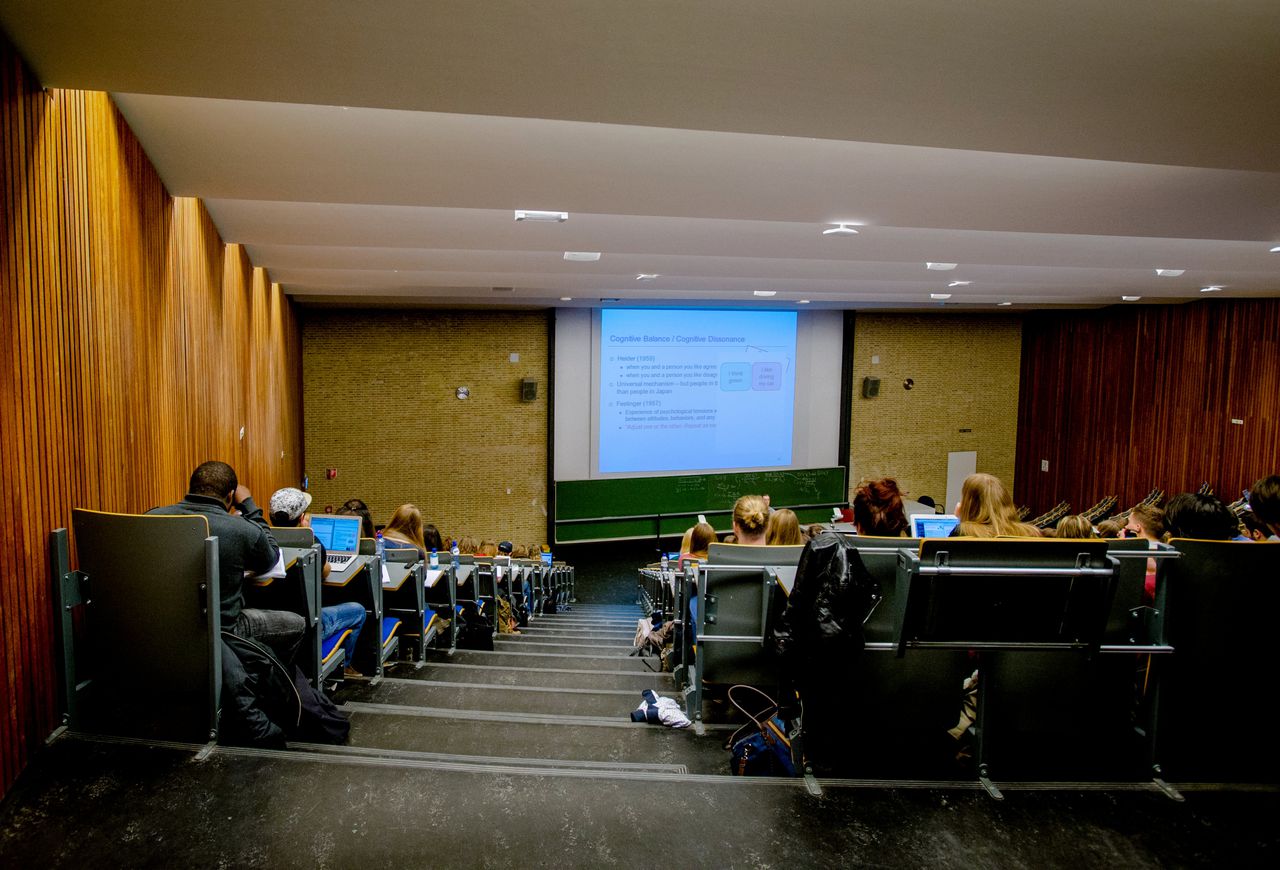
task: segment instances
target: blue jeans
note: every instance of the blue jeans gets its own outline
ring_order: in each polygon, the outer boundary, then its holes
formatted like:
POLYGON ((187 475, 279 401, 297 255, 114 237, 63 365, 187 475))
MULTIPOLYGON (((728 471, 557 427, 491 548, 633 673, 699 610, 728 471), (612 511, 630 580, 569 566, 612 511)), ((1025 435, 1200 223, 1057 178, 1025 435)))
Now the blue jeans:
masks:
POLYGON ((344 630, 351 629, 351 634, 342 645, 345 655, 346 667, 354 667, 354 659, 357 642, 366 617, 366 612, 363 606, 356 602, 346 602, 338 605, 321 608, 321 629, 322 641, 341 634, 344 630))

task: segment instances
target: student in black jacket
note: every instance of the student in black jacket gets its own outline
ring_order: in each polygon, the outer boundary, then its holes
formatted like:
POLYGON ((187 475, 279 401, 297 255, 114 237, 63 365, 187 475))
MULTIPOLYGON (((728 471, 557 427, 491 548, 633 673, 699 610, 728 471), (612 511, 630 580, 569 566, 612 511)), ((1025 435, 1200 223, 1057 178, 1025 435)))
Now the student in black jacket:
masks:
POLYGON ((267 643, 287 666, 293 662, 306 628, 305 617, 292 612, 244 608, 243 584, 245 575, 268 572, 280 558, 280 552, 260 509, 253 500, 248 488, 239 482, 233 468, 224 462, 210 461, 202 464, 191 474, 188 494, 178 504, 152 509, 151 514, 203 515, 207 518, 210 534, 218 538, 221 626, 223 630, 267 643))

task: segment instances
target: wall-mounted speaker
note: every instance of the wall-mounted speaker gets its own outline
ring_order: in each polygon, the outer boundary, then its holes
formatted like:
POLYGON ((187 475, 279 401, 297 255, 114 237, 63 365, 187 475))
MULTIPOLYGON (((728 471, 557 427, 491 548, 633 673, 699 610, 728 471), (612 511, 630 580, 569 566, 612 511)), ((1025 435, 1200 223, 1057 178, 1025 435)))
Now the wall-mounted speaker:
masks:
POLYGON ((537 400, 537 383, 536 379, 529 378, 521 379, 520 392, 520 397, 522 402, 532 402, 537 400))
POLYGON ((872 377, 864 377, 862 384, 862 397, 868 399, 878 397, 880 390, 880 379, 872 377))

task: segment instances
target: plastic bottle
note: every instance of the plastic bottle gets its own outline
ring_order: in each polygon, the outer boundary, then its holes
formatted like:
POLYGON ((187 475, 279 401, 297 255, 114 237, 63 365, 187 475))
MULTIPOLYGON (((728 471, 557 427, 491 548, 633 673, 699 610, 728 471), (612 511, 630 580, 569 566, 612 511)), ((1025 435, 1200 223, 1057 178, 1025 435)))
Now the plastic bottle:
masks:
POLYGON ((668 555, 664 552, 661 557, 661 570, 664 575, 668 572, 669 566, 669 562, 668 555))
POLYGON ((458 545, 456 539, 451 542, 451 560, 455 573, 460 563, 458 545))
POLYGON ((385 548, 383 537, 383 533, 380 531, 375 532, 375 552, 380 561, 384 560, 385 548))
POLYGON ((430 552, 429 561, 429 568, 436 571, 439 567, 439 558, 436 548, 432 548, 430 552))

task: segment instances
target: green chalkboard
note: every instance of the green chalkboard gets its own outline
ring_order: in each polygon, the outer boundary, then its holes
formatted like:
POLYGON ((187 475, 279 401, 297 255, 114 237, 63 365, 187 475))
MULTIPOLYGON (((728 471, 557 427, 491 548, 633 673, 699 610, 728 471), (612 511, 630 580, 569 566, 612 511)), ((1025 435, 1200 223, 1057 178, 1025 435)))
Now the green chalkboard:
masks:
POLYGON ((775 507, 845 503, 846 497, 844 468, 828 468, 577 481, 560 481, 555 484, 556 502, 556 538, 560 542, 648 536, 675 526, 688 527, 685 521, 659 521, 660 515, 707 513, 730 510, 739 496, 750 493, 768 493, 775 507))

